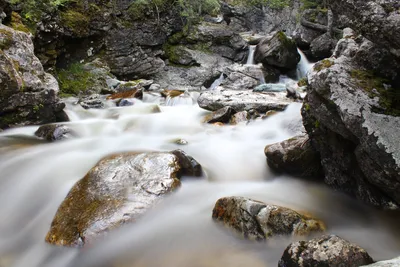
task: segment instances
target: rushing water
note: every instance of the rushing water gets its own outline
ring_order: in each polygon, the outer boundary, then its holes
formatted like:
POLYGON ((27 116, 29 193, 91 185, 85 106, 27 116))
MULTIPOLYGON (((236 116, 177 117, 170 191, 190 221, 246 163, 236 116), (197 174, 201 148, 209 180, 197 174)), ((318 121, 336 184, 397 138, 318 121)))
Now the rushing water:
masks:
MULTIPOLYGON (((160 106, 161 112, 153 113, 162 101, 156 96, 145 94, 144 102, 136 101, 134 106, 121 108, 111 107, 104 110, 85 110, 73 104, 73 100, 68 101, 67 110, 72 121, 67 124, 78 134, 79 138, 48 144, 35 139, 33 134, 37 127, 26 127, 9 130, 0 134, 0 267, 79 267, 124 266, 276 266, 285 247, 292 241, 289 237, 258 244, 243 241, 213 223, 211 216, 213 205, 219 197, 235 195, 248 197, 309 212, 322 219, 327 223, 329 233, 335 233, 364 247, 376 260, 392 258, 400 253, 400 236, 397 219, 392 215, 376 211, 322 185, 272 173, 267 166, 263 151, 265 145, 283 140, 292 136, 298 131, 301 120, 299 103, 292 104, 286 111, 264 120, 257 120, 245 125, 219 127, 202 123, 202 118, 207 112, 194 105, 160 106), (199 161, 205 169, 207 177, 202 179, 185 178, 181 188, 137 222, 111 233, 102 240, 83 250, 54 247, 45 243, 44 239, 57 208, 71 187, 100 159, 108 154, 123 151, 147 150, 168 151, 178 148, 182 149, 199 161), (181 146, 174 143, 175 139, 185 139, 189 145, 181 146), (262 263, 257 265, 253 261, 262 263)), ((196 93, 190 97, 195 101, 196 93)))
POLYGON ((254 60, 254 56, 256 48, 256 45, 249 45, 249 50, 246 64, 249 65, 253 65, 255 64, 254 60))
POLYGON ((303 52, 299 49, 297 49, 299 54, 300 54, 300 61, 297 66, 296 71, 297 79, 300 79, 306 76, 308 72, 312 67, 314 64, 309 62, 307 58, 303 52))

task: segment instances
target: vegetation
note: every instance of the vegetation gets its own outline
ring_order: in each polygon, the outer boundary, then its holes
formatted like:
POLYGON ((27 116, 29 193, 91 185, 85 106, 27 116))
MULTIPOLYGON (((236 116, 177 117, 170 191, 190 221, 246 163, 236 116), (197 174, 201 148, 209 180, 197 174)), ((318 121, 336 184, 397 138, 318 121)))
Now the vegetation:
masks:
POLYGON ((330 67, 334 65, 334 62, 328 59, 323 59, 325 60, 320 61, 314 65, 314 70, 318 71, 318 72, 322 70, 330 67))
POLYGON ((95 83, 95 79, 96 79, 95 75, 88 71, 84 69, 83 65, 79 63, 75 63, 70 65, 68 69, 62 70, 57 73, 57 76, 60 88, 60 96, 67 97, 65 96, 77 95, 81 92, 84 92, 91 88, 95 83))
POLYGON ((298 82, 298 86, 301 87, 309 85, 308 84, 308 79, 306 78, 301 78, 298 82))
POLYGON ((277 9, 281 9, 285 7, 290 6, 293 0, 226 0, 226 2, 227 2, 234 5, 251 6, 269 6, 270 8, 277 9))

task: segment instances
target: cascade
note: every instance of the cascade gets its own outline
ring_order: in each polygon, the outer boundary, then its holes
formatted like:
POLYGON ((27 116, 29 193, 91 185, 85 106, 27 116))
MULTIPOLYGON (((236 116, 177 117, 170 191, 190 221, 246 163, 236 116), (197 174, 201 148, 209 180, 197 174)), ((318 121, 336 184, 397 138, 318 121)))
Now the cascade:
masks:
POLYGON ((300 62, 298 63, 296 71, 297 79, 300 79, 306 77, 307 73, 312 67, 314 64, 309 62, 307 58, 303 52, 299 49, 297 49, 301 57, 300 62))
POLYGON ((255 64, 254 60, 254 56, 256 47, 256 45, 250 45, 249 47, 249 51, 247 60, 246 65, 253 65, 255 64))
POLYGON ((224 79, 224 75, 222 72, 221 74, 218 79, 217 79, 213 82, 209 88, 209 90, 214 90, 221 84, 224 79))

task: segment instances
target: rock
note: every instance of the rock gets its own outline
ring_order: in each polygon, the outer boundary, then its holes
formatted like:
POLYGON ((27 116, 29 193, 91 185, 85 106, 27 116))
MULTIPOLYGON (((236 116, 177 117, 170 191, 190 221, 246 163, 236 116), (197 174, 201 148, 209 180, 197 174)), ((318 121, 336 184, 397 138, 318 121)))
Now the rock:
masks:
POLYGON ((325 230, 324 224, 320 221, 300 214, 290 209, 278 206, 266 204, 261 202, 241 197, 226 197, 218 200, 215 205, 212 216, 214 220, 222 223, 229 228, 233 229, 247 239, 263 241, 273 237, 284 235, 302 236, 317 232, 321 232, 325 230))
POLYGON ((358 246, 347 241, 335 235, 328 236, 324 236, 307 241, 300 241, 292 243, 286 249, 277 267, 289 267, 312 266, 320 266, 339 267, 343 266, 350 267, 357 267, 361 265, 372 263, 373 261, 366 251, 358 246))
POLYGON ((291 83, 289 82, 288 84, 287 82, 285 86, 286 90, 286 97, 289 98, 295 99, 299 99, 301 100, 302 98, 300 94, 297 89, 300 87, 295 82, 291 83))
POLYGON ((198 103, 200 107, 211 111, 215 111, 224 107, 229 106, 233 108, 236 112, 244 111, 248 111, 252 109, 260 113, 264 113, 270 110, 277 110, 281 111, 285 109, 293 100, 287 99, 284 93, 260 93, 249 91, 225 90, 220 91, 208 91, 201 94, 198 99, 198 103))
POLYGON ((230 106, 226 106, 206 116, 204 121, 207 123, 214 123, 218 122, 225 123, 229 122, 229 121, 231 117, 235 112, 230 106))
POLYGON ((102 98, 99 94, 95 94, 81 98, 78 102, 84 109, 103 109, 105 106, 104 100, 102 98))
POLYGON ((106 100, 113 100, 117 99, 132 98, 143 99, 143 90, 141 89, 132 89, 134 90, 124 91, 107 96, 106 100))
MULTIPOLYGON (((192 157, 186 153, 182 150, 178 149, 171 152, 173 154, 178 158, 179 163, 181 167, 181 172, 180 170, 179 175, 186 176, 191 176, 198 177, 202 176, 203 173, 201 165, 192 157)), ((187 140, 186 142, 181 142, 181 144, 187 144, 187 140)))
POLYGON ((300 56, 297 50, 296 44, 293 40, 288 38, 283 32, 280 31, 275 33, 270 36, 265 38, 257 45, 255 53, 255 61, 260 62, 265 66, 270 66, 285 70, 290 70, 296 68, 297 64, 300 60, 300 56))
POLYGON ((390 260, 380 261, 373 264, 362 266, 360 267, 392 267, 396 267, 400 266, 400 257, 397 257, 397 258, 390 260))
POLYGON ((179 173, 193 173, 193 166, 188 166, 192 169, 186 169, 188 158, 174 155, 175 152, 135 152, 112 155, 104 158, 100 161, 88 172, 86 176, 76 183, 60 206, 52 222, 51 227, 46 237, 46 241, 51 244, 67 246, 82 246, 90 242, 94 239, 123 224, 135 222, 146 210, 154 206, 167 194, 173 191, 180 186, 179 173))
POLYGON ((309 49, 312 42, 314 40, 321 35, 321 32, 310 29, 305 27, 301 25, 300 24, 293 33, 292 36, 293 39, 296 43, 299 48, 303 50, 307 50, 309 49))
POLYGON ((326 183, 336 189, 346 192, 371 205, 387 209, 398 209, 400 202, 400 150, 399 135, 400 121, 396 89, 389 86, 394 82, 370 70, 369 65, 382 70, 382 75, 393 78, 396 74, 386 71, 390 67, 398 71, 398 66, 390 60, 395 60, 393 55, 390 59, 384 58, 376 60, 375 54, 387 55, 384 49, 375 46, 375 52, 371 54, 371 42, 361 37, 352 37, 347 30, 346 38, 340 40, 334 52, 335 58, 325 59, 316 64, 308 76, 308 93, 305 99, 302 111, 304 125, 310 137, 313 147, 321 154, 321 163, 324 170, 326 183))
POLYGON ((117 102, 117 106, 119 107, 132 106, 134 105, 134 102, 130 100, 126 99, 119 99, 121 100, 117 102))
POLYGON ((162 94, 160 95, 166 98, 169 97, 173 98, 181 95, 185 93, 185 91, 177 90, 164 90, 160 92, 162 94))
POLYGON ((272 144, 265 147, 265 153, 269 167, 277 171, 290 174, 296 176, 310 178, 322 178, 323 174, 319 155, 311 145, 308 135, 300 135, 302 136, 297 136, 279 143, 272 144))
POLYGON ((337 43, 337 40, 325 33, 312 41, 310 46, 311 52, 311 54, 314 59, 318 59, 318 60, 330 57, 332 55, 337 43))
POLYGON ((161 85, 157 84, 154 84, 150 85, 150 86, 148 90, 151 91, 159 91, 161 89, 161 85))
POLYGON ((122 82, 117 79, 113 78, 107 78, 106 81, 106 85, 107 83, 108 88, 113 89, 117 88, 121 83, 122 82))
POLYGON ((178 45, 174 46, 169 46, 168 49, 165 49, 166 56, 168 57, 169 61, 175 64, 186 66, 193 66, 198 65, 197 61, 195 59, 192 55, 191 50, 182 45, 178 45))
POLYGON ((37 137, 42 138, 46 140, 51 142, 53 141, 57 141, 62 140, 67 138, 73 134, 71 130, 67 126, 59 124, 51 124, 47 125, 44 125, 39 127, 35 134, 37 137))
POLYGON ((243 111, 236 113, 232 116, 230 120, 230 124, 235 125, 243 123, 247 123, 250 117, 247 111, 243 111))
POLYGON ((286 90, 286 86, 283 84, 274 84, 269 83, 265 84, 262 84, 257 86, 252 90, 255 92, 283 92, 286 90))
POLYGON ((0 128, 4 129, 15 126, 42 124, 68 120, 67 116, 63 110, 66 104, 59 102, 57 95, 59 88, 56 79, 50 74, 45 72, 39 60, 33 53, 34 49, 33 44, 28 34, 21 32, 0 24, 0 108, 0 128))

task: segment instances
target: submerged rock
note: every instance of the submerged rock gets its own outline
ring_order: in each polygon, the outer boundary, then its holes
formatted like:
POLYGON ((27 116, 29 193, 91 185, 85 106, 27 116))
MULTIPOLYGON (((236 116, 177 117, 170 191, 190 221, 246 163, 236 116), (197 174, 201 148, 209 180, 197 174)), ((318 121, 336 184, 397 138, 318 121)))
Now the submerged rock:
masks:
POLYGON ((32 41, 29 35, 0 24, 0 119, 0 128, 7 128, 15 126, 42 124, 69 120, 64 111, 65 104, 60 102, 57 96, 59 89, 56 79, 50 74, 45 72, 40 61, 34 54, 34 49, 32 41))
POLYGON ((247 111, 252 110, 256 111, 260 113, 264 113, 270 110, 276 110, 281 111, 285 109, 293 100, 286 98, 285 93, 261 93, 249 91, 225 90, 220 91, 211 91, 205 92, 200 95, 198 99, 198 103, 200 107, 211 111, 215 111, 224 107, 231 106, 236 112, 243 111, 247 111))
POLYGON ((130 223, 135 221, 147 210, 156 204, 167 194, 173 191, 180 186, 179 173, 187 175, 197 174, 200 165, 193 164, 194 160, 183 153, 172 152, 151 152, 123 153, 105 157, 90 170, 87 175, 76 183, 58 209, 46 238, 47 242, 57 245, 72 246, 82 246, 102 234, 125 223, 130 223))
POLYGON ((297 136, 279 143, 268 145, 265 148, 265 153, 268 165, 273 169, 277 171, 286 173, 297 176, 309 178, 319 178, 323 177, 323 173, 318 152, 313 148, 307 135, 300 135, 302 136, 297 136))
POLYGON ((230 106, 226 106, 210 114, 205 117, 205 122, 208 123, 214 123, 218 122, 225 123, 229 122, 229 121, 231 117, 235 112, 230 106))
POLYGON ((257 46, 255 53, 255 58, 256 62, 261 62, 263 65, 275 67, 286 70, 290 70, 295 68, 300 60, 300 56, 297 50, 296 44, 293 40, 288 38, 281 30, 263 39, 257 46))
POLYGON ((36 136, 44 139, 51 142, 53 141, 57 141, 68 138, 72 133, 71 129, 69 129, 66 125, 56 124, 51 124, 47 125, 44 125, 38 128, 38 129, 35 133, 36 136))
POLYGON ((215 205, 212 216, 214 220, 222 223, 229 228, 233 229, 247 239, 254 240, 266 240, 272 237, 283 235, 301 236, 310 234, 314 232, 321 232, 325 230, 324 224, 319 220, 302 215, 293 210, 283 207, 272 205, 246 198, 240 197, 226 197, 218 200, 215 205))
POLYGON ((98 94, 95 94, 81 98, 78 102, 84 109, 103 109, 105 106, 105 100, 98 94))
POLYGON ((295 267, 310 266, 349 267, 357 267, 361 265, 372 263, 373 261, 366 251, 358 246, 347 241, 335 235, 328 236, 324 236, 307 241, 294 242, 287 247, 277 267, 295 267))

